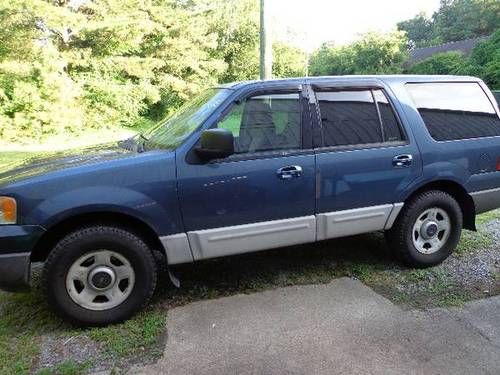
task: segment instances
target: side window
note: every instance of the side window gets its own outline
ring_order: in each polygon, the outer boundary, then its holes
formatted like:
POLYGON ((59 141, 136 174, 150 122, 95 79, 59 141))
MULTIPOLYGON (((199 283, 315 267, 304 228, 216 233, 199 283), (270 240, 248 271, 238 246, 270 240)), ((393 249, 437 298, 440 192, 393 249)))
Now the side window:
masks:
POLYGON ((384 137, 384 142, 392 142, 403 141, 404 139, 401 129, 395 114, 386 96, 382 90, 373 90, 373 94, 376 102, 379 109, 382 123, 383 127, 384 137))
POLYGON ((319 91, 316 94, 320 109, 325 141, 325 146, 336 146, 361 145, 379 143, 383 142, 382 128, 379 119, 376 106, 370 90, 362 90, 358 91, 319 91))
POLYGON ((472 82, 468 83, 456 82, 440 83, 412 83, 406 85, 407 89, 432 137, 438 141, 454 140, 495 136, 500 136, 500 120, 488 98, 478 83, 472 82))
POLYGON ((227 115, 218 123, 216 127, 230 130, 235 138, 235 153, 250 153, 262 151, 301 149, 301 107, 299 93, 296 94, 274 94, 255 96, 233 105, 227 115))

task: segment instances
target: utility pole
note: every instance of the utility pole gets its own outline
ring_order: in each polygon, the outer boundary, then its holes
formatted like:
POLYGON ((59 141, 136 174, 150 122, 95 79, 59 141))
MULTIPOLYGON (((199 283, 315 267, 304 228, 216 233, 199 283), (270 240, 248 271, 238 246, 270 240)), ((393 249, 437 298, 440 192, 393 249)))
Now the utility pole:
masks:
POLYGON ((265 4, 270 0, 260 0, 260 79, 272 79, 272 39, 270 27, 270 14, 268 6, 265 4))

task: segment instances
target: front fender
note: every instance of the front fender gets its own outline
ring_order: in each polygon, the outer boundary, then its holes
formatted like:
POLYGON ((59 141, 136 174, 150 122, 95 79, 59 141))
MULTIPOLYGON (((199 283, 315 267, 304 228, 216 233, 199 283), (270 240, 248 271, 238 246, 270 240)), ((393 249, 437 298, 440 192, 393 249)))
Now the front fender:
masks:
POLYGON ((177 198, 160 201, 139 191, 121 187, 111 186, 90 186, 60 193, 42 201, 32 209, 24 221, 38 223, 45 228, 49 228, 68 218, 94 212, 108 212, 125 214, 139 219, 149 225, 159 236, 181 232, 180 219, 176 205, 177 198))

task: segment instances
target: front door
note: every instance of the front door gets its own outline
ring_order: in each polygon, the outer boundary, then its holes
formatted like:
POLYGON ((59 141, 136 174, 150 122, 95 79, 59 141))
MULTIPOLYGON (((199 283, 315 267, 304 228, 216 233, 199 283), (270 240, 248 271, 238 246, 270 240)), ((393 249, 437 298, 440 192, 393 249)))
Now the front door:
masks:
POLYGON ((235 139, 235 154, 227 158, 206 163, 193 161, 188 158, 178 157, 178 185, 184 223, 194 258, 201 259, 315 241, 315 157, 312 149, 310 117, 300 89, 280 88, 267 92, 261 91, 249 94, 234 103, 212 127, 224 128, 232 131, 235 139))
POLYGON ((321 118, 320 125, 322 143, 317 146, 318 189, 319 195, 317 205, 318 239, 324 239, 351 235, 390 228, 403 205, 399 198, 404 188, 421 174, 421 162, 418 149, 410 130, 404 128, 386 91, 380 87, 368 88, 337 89, 316 87, 316 96, 321 118))

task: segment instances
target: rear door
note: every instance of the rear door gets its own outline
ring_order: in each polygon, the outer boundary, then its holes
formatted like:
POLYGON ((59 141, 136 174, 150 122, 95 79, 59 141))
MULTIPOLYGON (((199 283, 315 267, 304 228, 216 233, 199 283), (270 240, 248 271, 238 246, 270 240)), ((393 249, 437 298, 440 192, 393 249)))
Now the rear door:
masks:
POLYGON ((410 130, 404 128, 401 119, 394 110, 393 99, 383 87, 345 87, 340 88, 319 86, 314 86, 319 116, 318 129, 320 136, 316 146, 318 195, 317 202, 318 240, 356 234, 389 228, 403 205, 397 198, 406 186, 421 173, 421 162, 418 149, 410 130))

